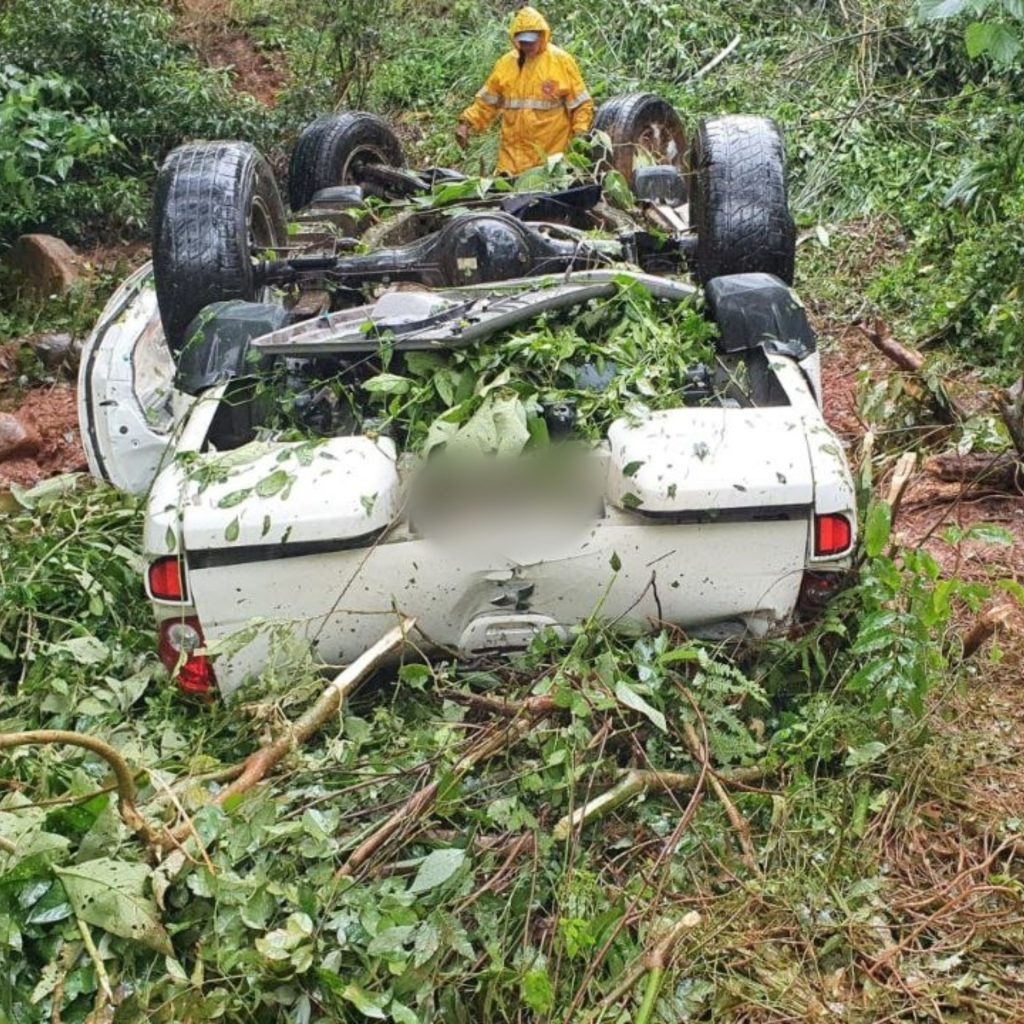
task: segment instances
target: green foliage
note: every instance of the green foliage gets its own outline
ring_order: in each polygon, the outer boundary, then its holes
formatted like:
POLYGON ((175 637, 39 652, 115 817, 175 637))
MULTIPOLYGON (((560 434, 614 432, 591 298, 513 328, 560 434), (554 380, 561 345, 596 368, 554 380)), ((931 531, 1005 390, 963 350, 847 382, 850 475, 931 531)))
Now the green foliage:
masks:
POLYGON ((1021 50, 1021 22, 1024 18, 1024 8, 1019 0, 919 0, 919 9, 922 19, 933 20, 952 18, 968 13, 975 19, 987 18, 984 20, 971 20, 964 32, 964 41, 968 55, 972 58, 987 57, 995 64, 1005 67, 1014 63, 1021 50))
MULTIPOLYGON (((891 511, 884 502, 872 502, 866 513, 862 543, 863 558, 856 582, 830 606, 821 625, 799 641, 779 644, 779 660, 768 669, 764 684, 773 695, 793 694, 794 674, 810 692, 801 693, 780 716, 771 746, 782 756, 806 764, 810 758, 828 761, 845 752, 849 767, 859 767, 883 755, 887 742, 899 737, 903 743, 915 735, 914 723, 921 719, 932 691, 950 679, 950 656, 957 650, 949 635, 957 613, 976 613, 993 591, 993 586, 941 576, 938 562, 924 549, 897 549, 891 538, 891 511)), ((984 529, 978 538, 999 544, 1011 543, 1008 534, 984 529)), ((962 533, 950 533, 945 540, 954 546, 970 538, 962 533)))
POLYGON ((18 229, 44 227, 67 234, 78 234, 107 218, 106 228, 139 230, 148 224, 146 189, 167 150, 189 137, 234 137, 269 143, 269 114, 256 100, 233 93, 224 74, 201 66, 184 46, 173 39, 173 18, 164 5, 148 0, 54 0, 41 18, 38 6, 25 0, 7 3, 0 27, 0 59, 25 70, 9 87, 16 90, 14 99, 4 96, 2 110, 16 113, 29 90, 48 105, 35 118, 42 131, 53 134, 53 156, 42 172, 67 183, 60 189, 39 190, 17 219, 9 216, 0 221, 0 241, 18 229))
MULTIPOLYGON (((942 578, 926 554, 893 550, 884 505, 868 512, 861 580, 805 638, 745 652, 738 658, 665 632, 630 640, 587 625, 566 642, 544 635, 519 659, 466 666, 409 664, 370 688, 263 787, 218 809, 208 802, 217 785, 200 776, 232 763, 263 742, 266 723, 290 714, 320 688, 311 677, 267 675, 251 693, 259 703, 195 710, 174 697, 152 649, 152 626, 137 574, 138 506, 107 490, 62 482, 19 495, 26 509, 0 517, 0 729, 76 727, 110 741, 138 768, 142 807, 156 821, 174 805, 165 796, 170 782, 208 851, 172 880, 145 863, 137 843, 120 822, 101 762, 78 748, 21 748, 4 754, 4 775, 21 788, 0 798, 0 832, 15 852, 0 851, 0 958, 6 964, 0 1011, 23 1024, 51 1019, 58 992, 62 1021, 82 1024, 94 1005, 99 982, 78 930, 89 927, 119 999, 118 1021, 176 1021, 186 1019, 293 1021, 320 1011, 340 1020, 514 1019, 522 1006, 561 1017, 582 991, 581 1013, 592 1012, 694 895, 720 892, 722 869, 742 874, 721 808, 708 798, 680 833, 683 794, 634 798, 566 844, 551 837, 555 820, 613 786, 630 767, 691 773, 696 767, 682 723, 706 730, 715 765, 784 769, 771 793, 735 794, 745 816, 765 838, 763 876, 725 888, 741 900, 756 885, 761 899, 802 919, 805 907, 876 911, 884 880, 867 877, 852 841, 887 804, 894 752, 914 741, 923 699, 948 674, 947 630, 957 606, 975 607, 982 589, 942 578), (556 706, 508 751, 467 772, 458 767, 467 742, 493 719, 476 704, 496 696, 513 707, 543 694, 556 706), (338 879, 335 869, 390 811, 433 780, 439 789, 429 830, 404 833, 353 879, 338 879), (525 835, 533 852, 510 858, 512 845, 525 835), (806 774, 824 766, 837 778, 816 780, 806 774)), ((731 940, 721 924, 696 935, 676 984, 665 985, 656 1011, 671 1016, 717 1008, 718 1019, 731 1019, 733 990, 721 974, 731 940)))
MULTIPOLYGON (((371 429, 393 434, 405 450, 424 453, 440 445, 466 452, 515 454, 526 448, 546 447, 549 439, 543 413, 545 405, 568 404, 575 410, 574 434, 591 441, 604 437, 613 419, 681 405, 687 370, 697 362, 713 362, 713 327, 692 303, 671 303, 657 299, 625 277, 616 296, 592 302, 568 315, 540 318, 521 331, 502 333, 477 344, 440 351, 392 355, 382 338, 382 370, 357 383, 349 370, 311 386, 311 390, 330 387, 346 407, 371 409, 371 429)), ((290 400, 286 386, 267 383, 288 425, 290 400)))
POLYGON ((38 221, 46 206, 48 193, 82 170, 82 165, 111 153, 117 144, 106 117, 94 110, 74 113, 74 87, 60 77, 32 77, 13 65, 0 67, 0 175, 6 199, 0 215, 0 237, 16 233, 23 227, 38 221))

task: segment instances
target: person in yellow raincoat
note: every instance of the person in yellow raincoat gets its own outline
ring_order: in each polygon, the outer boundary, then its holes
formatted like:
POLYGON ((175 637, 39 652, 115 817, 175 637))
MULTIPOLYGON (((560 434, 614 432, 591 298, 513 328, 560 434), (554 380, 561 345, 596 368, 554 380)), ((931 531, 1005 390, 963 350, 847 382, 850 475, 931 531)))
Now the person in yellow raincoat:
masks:
POLYGON ((572 137, 588 130, 593 120, 594 106, 573 56, 550 42, 550 29, 544 17, 532 7, 526 5, 515 14, 510 31, 514 49, 500 58, 473 103, 462 112, 456 132, 457 143, 465 149, 470 132, 484 132, 500 114, 502 120, 497 172, 513 176, 543 163, 547 156, 565 151, 572 137))

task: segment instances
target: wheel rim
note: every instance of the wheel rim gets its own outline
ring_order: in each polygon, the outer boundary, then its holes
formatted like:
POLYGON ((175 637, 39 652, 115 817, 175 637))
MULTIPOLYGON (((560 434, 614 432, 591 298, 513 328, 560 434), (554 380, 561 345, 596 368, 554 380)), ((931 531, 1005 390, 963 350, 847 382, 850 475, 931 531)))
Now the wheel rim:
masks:
POLYGON ((390 165, 391 161, 385 152, 377 146, 365 144, 353 148, 346 158, 340 170, 339 183, 343 185, 348 184, 358 184, 359 172, 362 167, 368 164, 379 164, 390 165))
POLYGON ((635 151, 644 151, 651 155, 658 163, 669 163, 677 167, 681 166, 685 147, 680 129, 669 121, 655 120, 646 125, 634 143, 635 151))

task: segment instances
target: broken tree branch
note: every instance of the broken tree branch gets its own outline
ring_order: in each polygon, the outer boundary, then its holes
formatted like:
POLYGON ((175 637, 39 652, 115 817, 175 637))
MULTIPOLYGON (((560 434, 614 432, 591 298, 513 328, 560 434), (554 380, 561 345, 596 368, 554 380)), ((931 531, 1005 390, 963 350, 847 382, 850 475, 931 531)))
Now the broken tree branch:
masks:
POLYGON ((16 733, 0 734, 0 750, 29 745, 73 745, 89 750, 106 760, 114 774, 117 784, 119 812, 126 826, 148 845, 159 845, 163 839, 162 833, 151 825, 138 810, 136 805, 137 791, 132 770, 119 752, 109 744, 98 738, 75 732, 58 730, 34 730, 16 733))
POLYGON ((415 618, 403 617, 399 624, 391 630, 334 678, 314 705, 290 726, 277 740, 255 752, 247 759, 239 776, 217 795, 215 803, 222 805, 232 797, 248 791, 259 782, 294 749, 303 743, 337 713, 343 702, 373 669, 389 655, 404 644, 407 635, 415 623, 415 618))
POLYGON ((908 451, 902 454, 898 461, 892 476, 886 500, 891 509, 892 520, 895 521, 905 492, 917 464, 917 452, 908 451))
POLYGON ((963 637, 961 659, 965 660, 973 656, 990 637, 1011 618, 1014 609, 1010 603, 1001 603, 986 610, 963 637))
MULTIPOLYGON (((552 833, 555 840, 564 841, 575 831, 584 827, 592 821, 604 816, 640 794, 653 791, 670 792, 692 792, 706 773, 685 773, 632 769, 610 790, 600 795, 561 819, 555 826, 552 833)), ((728 784, 732 783, 749 784, 763 781, 767 773, 762 768, 745 768, 726 773, 707 773, 728 784)))
POLYGON ((915 396, 929 402, 941 422, 949 423, 968 418, 969 414, 950 394, 943 381, 929 379, 924 375, 925 357, 920 353, 902 345, 895 340, 884 321, 876 319, 870 328, 862 324, 858 327, 875 348, 901 369, 913 375, 920 390, 915 396))
POLYGON ((96 975, 97 987, 96 1001, 93 1016, 96 1021, 103 1020, 105 1008, 115 1006, 115 1001, 112 986, 102 958, 95 944, 87 924, 76 914, 75 920, 83 941, 86 951, 93 963, 96 975))
POLYGON ((704 65, 687 80, 691 82, 698 80, 706 75, 728 57, 738 46, 742 38, 741 34, 737 34, 718 54, 704 65))
MULTIPOLYGON (((512 746, 542 719, 556 710, 556 705, 551 697, 535 697, 527 700, 520 707, 520 715, 508 722, 491 728, 483 734, 445 775, 450 782, 460 779, 489 757, 512 746)), ((441 783, 436 777, 430 784, 415 793, 356 848, 338 871, 336 877, 350 877, 397 833, 422 819, 435 804, 439 795, 441 783)))
POLYGON ((627 969, 614 989, 602 1000, 595 1019, 599 1020, 608 1009, 619 1002, 636 984, 646 971, 659 969, 663 971, 671 961, 674 950, 685 933, 699 926, 702 921, 700 914, 692 910, 686 914, 665 933, 661 936, 627 969))
POLYGON ((708 771, 709 784, 725 810, 726 814, 736 833, 740 843, 744 864, 753 875, 760 875, 755 852, 752 842, 749 823, 743 818, 726 792, 722 783, 713 772, 707 752, 691 722, 683 722, 685 738, 696 761, 706 767, 708 771))

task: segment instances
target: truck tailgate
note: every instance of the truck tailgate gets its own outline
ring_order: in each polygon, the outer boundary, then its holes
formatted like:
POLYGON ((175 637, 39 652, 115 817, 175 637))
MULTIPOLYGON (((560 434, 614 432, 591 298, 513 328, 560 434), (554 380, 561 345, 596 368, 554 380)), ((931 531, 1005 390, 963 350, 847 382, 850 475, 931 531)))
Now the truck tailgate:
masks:
POLYGON ((416 616, 426 642, 466 652, 523 646, 540 627, 568 628, 597 614, 603 621, 646 628, 660 621, 705 634, 746 631, 761 635, 792 615, 807 558, 813 491, 806 435, 792 409, 765 410, 682 409, 656 414, 640 426, 614 425, 609 446, 597 455, 603 474, 603 510, 581 519, 571 534, 508 540, 483 528, 486 545, 454 545, 451 537, 423 536, 413 530, 404 514, 403 483, 387 453, 364 438, 332 439, 318 446, 312 459, 271 445, 254 459, 239 459, 238 471, 171 488, 180 501, 191 596, 208 641, 218 653, 221 690, 229 690, 278 651, 295 651, 282 637, 293 638, 327 664, 345 663, 374 642, 399 612, 416 616))

